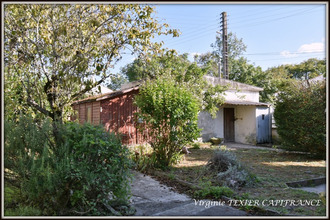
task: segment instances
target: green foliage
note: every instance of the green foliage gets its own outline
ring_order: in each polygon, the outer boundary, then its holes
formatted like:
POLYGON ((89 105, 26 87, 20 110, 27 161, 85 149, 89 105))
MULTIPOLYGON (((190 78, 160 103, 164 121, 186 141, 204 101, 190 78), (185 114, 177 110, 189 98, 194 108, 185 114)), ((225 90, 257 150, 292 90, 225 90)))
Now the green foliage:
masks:
POLYGON ((147 128, 152 139, 150 143, 155 153, 157 166, 166 167, 174 163, 180 153, 181 148, 195 139, 199 136, 199 130, 197 124, 199 105, 198 100, 194 97, 193 93, 186 88, 178 85, 173 78, 162 76, 152 81, 148 80, 144 85, 140 87, 140 94, 135 98, 135 102, 139 109, 138 117, 144 121, 141 127, 143 129, 147 128))
POLYGON ((208 161, 207 166, 209 169, 216 172, 216 179, 220 184, 228 186, 235 187, 251 184, 257 181, 255 176, 248 173, 240 163, 237 159, 234 153, 224 149, 222 144, 221 150, 216 151, 211 159, 208 161))
POLYGON ((325 59, 321 60, 319 60, 315 58, 311 58, 305 61, 304 61, 299 64, 291 65, 286 65, 286 69, 288 70, 290 77, 297 79, 302 79, 304 80, 313 78, 318 76, 321 75, 325 76, 326 72, 326 64, 325 59))
POLYGON ((81 125, 74 123, 67 123, 64 138, 68 141, 64 144, 70 149, 71 167, 70 175, 66 177, 67 181, 72 184, 69 187, 72 196, 70 198, 71 205, 76 208, 78 213, 85 212, 86 214, 103 215, 107 212, 105 208, 105 204, 115 206, 128 203, 129 189, 128 180, 130 163, 128 159, 128 151, 126 147, 122 146, 120 139, 113 134, 107 133, 102 126, 95 126, 88 124, 81 125))
POLYGON ((208 67, 202 68, 198 66, 195 62, 193 63, 188 60, 188 54, 176 55, 175 51, 167 51, 164 55, 160 56, 149 57, 146 59, 136 59, 133 63, 129 64, 122 69, 122 74, 126 75, 130 81, 150 79, 155 79, 161 76, 171 78, 180 86, 188 88, 199 101, 201 110, 211 112, 209 113, 215 118, 219 105, 223 104, 224 100, 223 93, 227 88, 220 86, 213 86, 207 83, 203 76, 208 72, 208 67))
MULTIPOLYGON (((313 58, 304 61, 299 64, 285 65, 270 68, 263 72, 260 67, 253 64, 249 64, 248 60, 242 56, 246 49, 246 45, 244 44, 242 39, 237 38, 236 34, 230 33, 228 35, 228 59, 229 79, 263 88, 264 90, 260 92, 260 101, 275 104, 276 94, 281 91, 294 79, 304 80, 305 79, 310 79, 320 75, 325 76, 326 72, 325 60, 320 60, 313 58)), ((216 42, 210 45, 214 51, 195 56, 195 60, 199 66, 207 71, 207 74, 214 76, 219 76, 218 67, 219 58, 222 57, 222 35, 216 37, 216 42)))
MULTIPOLYGON (((207 68, 209 76, 210 75, 215 76, 219 76, 218 69, 218 63, 221 56, 221 60, 223 60, 223 56, 222 52, 223 48, 222 36, 220 35, 221 36, 216 36, 216 42, 211 44, 212 52, 208 52, 204 54, 194 56, 196 62, 203 68, 207 68)), ((234 72, 236 71, 237 67, 237 63, 236 61, 241 58, 242 54, 246 51, 247 46, 244 44, 243 39, 241 39, 237 38, 236 34, 231 32, 229 33, 228 34, 228 68, 230 75, 228 76, 233 77, 235 77, 234 72)), ((221 71, 223 74, 223 69, 221 71)))
POLYGON ((147 171, 151 168, 154 168, 156 161, 155 155, 153 149, 150 145, 144 144, 146 145, 137 145, 133 147, 130 147, 130 157, 131 159, 134 163, 136 169, 142 172, 146 172, 147 171))
POLYGON ((121 74, 116 74, 118 75, 114 75, 110 76, 110 83, 106 86, 110 89, 114 91, 119 90, 123 84, 128 83, 128 80, 126 76, 121 74))
POLYGON ((191 149, 200 149, 200 144, 198 143, 193 143, 191 149))
POLYGON ((68 106, 82 95, 104 82, 112 74, 107 71, 122 58, 122 54, 128 49, 140 56, 144 56, 148 54, 158 54, 163 52, 162 44, 150 41, 155 35, 169 35, 178 36, 178 30, 169 29, 167 24, 160 23, 154 16, 154 8, 145 4, 5 4, 4 9, 4 58, 6 79, 11 77, 15 79, 6 82, 6 92, 21 93, 16 97, 11 94, 12 99, 6 99, 7 103, 13 102, 11 106, 18 105, 14 113, 29 106, 55 121, 61 122, 70 112, 68 106), (100 80, 93 82, 91 76, 98 76, 100 80))
POLYGON ((225 196, 230 198, 234 195, 234 191, 228 187, 226 186, 212 186, 210 182, 205 182, 207 183, 202 184, 202 189, 194 192, 194 197, 197 199, 221 199, 222 196, 225 196))
POLYGON ((68 123, 60 127, 62 138, 66 141, 61 145, 55 145, 52 135, 52 127, 49 120, 39 122, 22 116, 17 124, 5 120, 5 158, 6 180, 15 183, 20 190, 17 203, 23 206, 34 207, 42 211, 42 215, 113 215, 105 206, 114 206, 128 202, 128 174, 129 162, 127 158, 127 151, 118 138, 105 132, 103 128, 87 124, 83 125, 68 123))
POLYGON ((34 207, 28 206, 18 206, 18 208, 10 209, 6 209, 4 213, 5 216, 42 216, 43 214, 43 212, 39 209, 34 207))
POLYGON ((305 152, 309 152, 321 158, 325 158, 326 152, 326 87, 324 82, 308 86, 306 82, 298 82, 292 84, 283 92, 279 94, 274 114, 278 133, 281 138, 283 147, 290 150, 305 152))

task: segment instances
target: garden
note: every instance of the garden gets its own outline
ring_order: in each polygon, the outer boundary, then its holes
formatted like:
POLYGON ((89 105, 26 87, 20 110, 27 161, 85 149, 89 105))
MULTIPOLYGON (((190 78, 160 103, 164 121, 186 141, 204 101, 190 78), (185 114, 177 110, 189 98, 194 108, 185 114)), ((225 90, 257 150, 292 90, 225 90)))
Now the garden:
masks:
POLYGON ((164 184, 170 186, 176 191, 187 194, 196 199, 209 199, 214 200, 230 198, 239 200, 257 200, 261 201, 278 200, 321 200, 321 206, 269 206, 265 207, 261 206, 251 206, 247 205, 236 207, 246 211, 253 215, 283 215, 306 216, 324 216, 326 211, 325 195, 305 191, 288 187, 285 183, 306 179, 311 179, 319 177, 324 177, 326 174, 326 164, 325 160, 312 158, 306 154, 296 153, 270 148, 271 149, 239 148, 222 146, 209 143, 195 143, 188 148, 191 153, 182 155, 182 160, 178 163, 165 170, 146 169, 146 167, 141 167, 146 172, 164 184), (228 157, 224 162, 234 159, 244 174, 237 172, 232 172, 232 176, 229 177, 230 180, 245 180, 240 184, 234 184, 224 181, 219 181, 217 176, 218 172, 211 168, 210 163, 211 159, 219 152, 225 153, 228 157))

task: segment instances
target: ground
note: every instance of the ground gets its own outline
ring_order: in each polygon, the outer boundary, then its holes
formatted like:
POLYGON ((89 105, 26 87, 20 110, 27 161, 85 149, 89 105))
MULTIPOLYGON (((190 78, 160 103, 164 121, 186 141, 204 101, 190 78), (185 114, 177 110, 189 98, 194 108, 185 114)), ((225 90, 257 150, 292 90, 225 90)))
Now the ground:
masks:
MULTIPOLYGON (((304 154, 287 152, 279 149, 245 145, 231 143, 221 147, 230 151, 235 152, 237 158, 250 175, 255 180, 253 185, 235 188, 235 196, 237 197, 258 200, 284 200, 288 199, 301 200, 318 200, 322 199, 318 194, 288 187, 285 183, 307 179, 326 176, 326 161, 313 159, 304 154)), ((219 149, 219 146, 213 146, 207 143, 200 144, 200 149, 188 149, 191 153, 184 156, 181 162, 175 165, 166 171, 158 171, 156 176, 155 171, 153 176, 166 185, 171 186, 179 192, 193 195, 196 189, 192 189, 191 184, 203 187, 203 184, 208 183, 214 186, 219 184, 214 180, 215 174, 209 171, 205 166, 215 151, 219 149)), ((282 215, 324 216, 326 211, 324 202, 319 206, 305 206, 267 207, 267 209, 272 210, 282 215)), ((250 207, 242 207, 247 209, 250 207)))

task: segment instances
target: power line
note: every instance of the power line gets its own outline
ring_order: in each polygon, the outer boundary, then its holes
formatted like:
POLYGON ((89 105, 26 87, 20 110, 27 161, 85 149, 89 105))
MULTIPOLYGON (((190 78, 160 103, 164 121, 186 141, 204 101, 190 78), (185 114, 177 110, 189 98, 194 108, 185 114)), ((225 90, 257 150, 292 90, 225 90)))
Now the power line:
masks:
POLYGON ((252 61, 265 61, 280 60, 294 59, 307 58, 307 57, 314 58, 309 55, 308 56, 304 56, 294 57, 287 57, 283 58, 269 59, 255 60, 252 61))
MULTIPOLYGON (((268 53, 256 53, 244 54, 242 55, 247 55, 251 56, 256 55, 256 56, 263 55, 282 55, 281 52, 268 52, 270 53, 266 52, 268 53)), ((301 54, 308 54, 321 53, 325 53, 325 51, 323 50, 319 50, 321 51, 305 52, 288 52, 292 55, 301 54)))
POLYGON ((245 24, 240 26, 236 26, 234 25, 235 28, 244 27, 249 27, 258 25, 262 24, 276 21, 281 20, 286 18, 291 17, 302 14, 306 14, 305 13, 314 9, 320 6, 317 6, 317 7, 310 9, 304 10, 297 13, 296 13, 282 17, 277 18, 268 20, 261 21, 256 23, 253 22, 249 24, 245 24))

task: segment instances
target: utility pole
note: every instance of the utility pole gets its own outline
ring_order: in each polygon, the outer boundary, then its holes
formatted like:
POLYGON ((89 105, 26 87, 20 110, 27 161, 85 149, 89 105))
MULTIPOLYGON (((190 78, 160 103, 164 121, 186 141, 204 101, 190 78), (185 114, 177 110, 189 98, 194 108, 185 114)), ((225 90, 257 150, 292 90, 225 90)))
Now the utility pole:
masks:
POLYGON ((222 64, 223 70, 223 78, 228 79, 229 79, 228 66, 228 43, 227 26, 227 14, 226 12, 222 12, 221 23, 222 23, 221 28, 222 26, 222 43, 223 43, 222 56, 223 66, 222 64))
POLYGON ((218 70, 219 78, 221 78, 221 57, 219 57, 218 66, 218 70))

